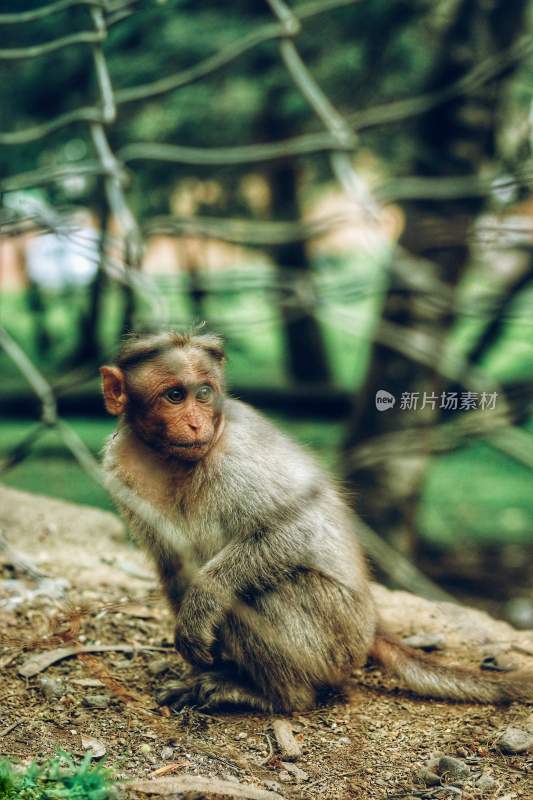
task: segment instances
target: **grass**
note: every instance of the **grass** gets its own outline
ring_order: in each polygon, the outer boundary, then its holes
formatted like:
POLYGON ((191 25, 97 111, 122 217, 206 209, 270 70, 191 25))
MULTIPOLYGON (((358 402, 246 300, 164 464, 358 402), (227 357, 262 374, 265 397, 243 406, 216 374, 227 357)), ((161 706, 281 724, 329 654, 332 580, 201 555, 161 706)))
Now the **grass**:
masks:
POLYGON ((15 766, 7 760, 0 761, 0 800, 112 800, 117 796, 109 770, 99 764, 93 764, 89 754, 78 764, 69 753, 61 753, 41 765, 34 764, 21 768, 15 766))

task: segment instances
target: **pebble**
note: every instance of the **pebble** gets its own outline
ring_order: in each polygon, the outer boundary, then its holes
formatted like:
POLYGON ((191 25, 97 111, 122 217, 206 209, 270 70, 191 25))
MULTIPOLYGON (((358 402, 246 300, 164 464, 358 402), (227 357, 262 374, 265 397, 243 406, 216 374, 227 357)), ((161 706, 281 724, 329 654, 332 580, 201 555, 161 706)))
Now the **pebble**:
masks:
POLYGON ((439 761, 443 754, 440 752, 434 752, 430 754, 428 759, 424 762, 424 766, 431 771, 436 773, 438 770, 439 761))
POLYGON ((430 769, 426 767, 422 767, 417 773, 418 779, 427 786, 433 786, 440 785, 441 781, 439 775, 438 775, 430 769))
POLYGON ((442 756, 439 761, 437 770, 440 776, 444 777, 447 781, 449 783, 453 785, 461 785, 470 774, 470 770, 469 766, 459 759, 449 756, 442 756))
POLYGON ((45 676, 38 676, 37 682, 42 692, 48 700, 61 697, 65 694, 66 688, 64 684, 60 679, 52 678, 45 676))
POLYGON ((282 765, 286 771, 292 775, 297 783, 301 783, 306 781, 309 779, 309 775, 303 770, 296 765, 291 762, 285 762, 281 761, 282 765))
POLYGON ((526 731, 516 727, 509 726, 498 739, 498 745, 501 751, 507 754, 517 754, 526 752, 533 745, 533 737, 526 731))
POLYGON ((161 751, 161 758, 164 760, 171 760, 173 757, 173 749, 170 747, 164 747, 161 751))
POLYGON ((495 786, 496 782, 494 778, 486 773, 482 773, 480 777, 476 780, 476 786, 483 792, 492 790, 495 786))
POLYGON ((351 743, 351 739, 348 737, 345 736, 341 737, 337 740, 339 745, 348 745, 351 743))
POLYGON ((446 645, 446 640, 442 635, 436 634, 418 634, 402 638, 402 644, 416 649, 420 649, 429 652, 436 650, 443 650, 446 645))
POLYGON ((280 783, 276 781, 272 780, 263 780, 263 785, 268 789, 274 792, 280 792, 282 788, 280 783))
POLYGON ((83 699, 83 704, 91 708, 108 708, 110 701, 109 695, 99 694, 87 694, 83 699))
POLYGON ((165 658, 157 658, 149 661, 147 665, 147 669, 150 674, 156 676, 161 674, 168 670, 172 666, 170 661, 165 658))
POLYGON ((286 783, 291 783, 293 779, 292 778, 292 777, 287 770, 280 770, 278 773, 278 777, 281 782, 286 783))

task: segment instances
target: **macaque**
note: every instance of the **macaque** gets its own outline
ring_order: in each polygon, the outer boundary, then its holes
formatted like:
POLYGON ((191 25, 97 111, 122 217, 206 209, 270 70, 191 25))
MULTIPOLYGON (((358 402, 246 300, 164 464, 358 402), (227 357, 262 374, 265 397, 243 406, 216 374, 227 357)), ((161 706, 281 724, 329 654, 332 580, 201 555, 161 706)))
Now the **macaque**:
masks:
POLYGON ((108 439, 103 460, 111 492, 136 536, 154 558, 165 593, 176 617, 175 646, 190 667, 187 675, 164 698, 178 707, 191 704, 207 708, 236 703, 261 710, 286 712, 312 708, 322 698, 347 688, 353 668, 365 663, 370 654, 399 676, 407 687, 424 696, 490 702, 533 698, 532 676, 486 677, 473 670, 444 667, 406 648, 381 632, 370 590, 366 565, 351 522, 349 509, 334 483, 308 453, 247 404, 225 396, 224 353, 220 338, 207 334, 170 333, 129 338, 122 347, 114 365, 101 367, 105 408, 119 419, 117 432, 108 439))

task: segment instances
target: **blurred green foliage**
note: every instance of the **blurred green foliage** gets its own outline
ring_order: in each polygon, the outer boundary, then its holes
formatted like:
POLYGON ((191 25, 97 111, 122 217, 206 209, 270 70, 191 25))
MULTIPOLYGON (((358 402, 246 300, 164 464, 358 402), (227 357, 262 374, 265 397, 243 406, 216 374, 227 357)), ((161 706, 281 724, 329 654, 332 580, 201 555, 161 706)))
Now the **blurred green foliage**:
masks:
POLYGON ((90 754, 80 762, 68 753, 60 752, 56 757, 52 758, 40 765, 34 763, 22 768, 16 767, 7 760, 0 761, 0 800, 110 800, 118 795, 113 787, 110 771, 100 764, 92 764, 90 754))

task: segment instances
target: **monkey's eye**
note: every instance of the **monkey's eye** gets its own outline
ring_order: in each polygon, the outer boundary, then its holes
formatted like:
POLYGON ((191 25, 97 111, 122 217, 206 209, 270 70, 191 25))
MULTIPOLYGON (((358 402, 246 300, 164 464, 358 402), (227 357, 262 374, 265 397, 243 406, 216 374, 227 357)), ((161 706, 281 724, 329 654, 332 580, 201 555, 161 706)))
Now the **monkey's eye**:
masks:
POLYGON ((213 390, 211 386, 207 385, 203 385, 197 390, 195 396, 198 401, 205 403, 210 401, 213 395, 213 390))
POLYGON ((167 390, 164 394, 165 398, 169 400, 170 402, 174 403, 178 403, 182 402, 185 398, 186 393, 184 389, 178 387, 174 387, 167 390))

